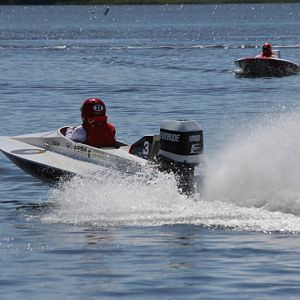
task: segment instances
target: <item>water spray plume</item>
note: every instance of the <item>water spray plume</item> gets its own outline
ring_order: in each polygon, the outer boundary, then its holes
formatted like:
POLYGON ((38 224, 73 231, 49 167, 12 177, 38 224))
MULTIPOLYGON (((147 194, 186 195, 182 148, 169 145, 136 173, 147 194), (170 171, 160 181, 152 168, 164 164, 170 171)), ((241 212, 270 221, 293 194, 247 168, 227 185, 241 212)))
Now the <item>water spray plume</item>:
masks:
POLYGON ((213 228, 229 228, 233 230, 300 232, 300 150, 300 114, 295 113, 283 115, 278 118, 264 121, 248 130, 238 134, 212 159, 208 160, 206 176, 203 192, 189 197, 178 192, 176 180, 172 174, 166 174, 158 173, 148 170, 132 176, 123 176, 113 171, 90 178, 75 177, 70 182, 63 182, 59 188, 51 190, 48 200, 56 207, 42 217, 44 222, 51 223, 66 223, 78 225, 109 226, 155 226, 181 224, 190 224, 213 228))
POLYGON ((240 133, 218 154, 216 158, 208 163, 206 186, 206 196, 208 200, 219 200, 233 203, 237 205, 249 207, 263 207, 268 210, 285 212, 300 215, 300 141, 300 113, 282 115, 275 120, 265 120, 258 125, 247 132, 240 133))

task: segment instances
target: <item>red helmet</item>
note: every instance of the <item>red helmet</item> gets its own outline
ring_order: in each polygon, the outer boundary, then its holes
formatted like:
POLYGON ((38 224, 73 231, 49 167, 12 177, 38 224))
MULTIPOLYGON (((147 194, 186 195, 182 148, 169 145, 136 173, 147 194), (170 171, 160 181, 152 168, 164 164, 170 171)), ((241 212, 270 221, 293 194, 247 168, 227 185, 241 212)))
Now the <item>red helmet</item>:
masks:
POLYGON ((271 56, 272 56, 272 48, 271 44, 267 43, 265 43, 262 48, 263 55, 268 57, 271 56))
POLYGON ((95 98, 89 98, 82 103, 81 110, 81 118, 83 122, 106 122, 107 119, 106 114, 106 108, 104 103, 101 99, 95 98))

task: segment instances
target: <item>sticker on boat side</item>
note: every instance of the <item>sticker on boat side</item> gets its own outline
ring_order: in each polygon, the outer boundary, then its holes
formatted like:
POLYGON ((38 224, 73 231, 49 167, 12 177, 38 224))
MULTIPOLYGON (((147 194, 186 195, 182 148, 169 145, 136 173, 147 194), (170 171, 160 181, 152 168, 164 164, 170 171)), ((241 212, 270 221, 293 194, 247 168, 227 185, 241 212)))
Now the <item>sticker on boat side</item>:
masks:
POLYGON ((46 152, 46 150, 42 149, 17 149, 19 150, 14 150, 10 152, 13 154, 29 155, 36 154, 40 154, 46 152))

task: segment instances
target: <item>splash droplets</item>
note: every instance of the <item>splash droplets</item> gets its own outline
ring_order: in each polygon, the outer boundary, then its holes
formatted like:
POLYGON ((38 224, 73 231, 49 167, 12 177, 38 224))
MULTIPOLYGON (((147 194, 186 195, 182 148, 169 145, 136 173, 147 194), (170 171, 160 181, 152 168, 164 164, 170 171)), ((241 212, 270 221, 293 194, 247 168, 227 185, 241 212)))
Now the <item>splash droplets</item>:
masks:
POLYGON ((132 176, 122 176, 116 173, 108 172, 92 179, 77 177, 68 182, 62 183, 60 187, 50 191, 48 200, 55 204, 54 209, 42 216, 43 221, 48 223, 66 223, 79 225, 110 226, 159 226, 167 224, 190 224, 216 228, 229 228, 233 230, 300 232, 300 130, 300 114, 295 113, 282 115, 278 118, 265 120, 255 127, 238 134, 212 159, 207 162, 207 170, 203 195, 196 194, 190 198, 178 192, 175 179, 169 174, 153 173, 149 170, 132 176))

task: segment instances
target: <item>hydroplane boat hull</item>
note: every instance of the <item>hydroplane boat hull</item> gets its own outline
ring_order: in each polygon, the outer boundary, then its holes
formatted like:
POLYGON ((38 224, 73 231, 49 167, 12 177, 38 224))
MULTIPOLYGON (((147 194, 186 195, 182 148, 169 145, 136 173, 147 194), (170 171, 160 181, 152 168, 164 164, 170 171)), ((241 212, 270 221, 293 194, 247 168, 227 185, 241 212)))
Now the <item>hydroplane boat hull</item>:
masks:
POLYGON ((240 69, 236 71, 237 75, 253 77, 273 77, 271 76, 279 77, 298 74, 300 71, 300 66, 292 61, 276 58, 257 58, 251 57, 249 58, 243 58, 236 60, 235 59, 235 63, 240 69))
POLYGON ((62 177, 68 177, 76 175, 91 174, 99 172, 105 168, 111 168, 125 172, 135 172, 145 165, 146 161, 143 159, 128 153, 129 146, 123 143, 119 143, 119 148, 114 148, 110 147, 99 149, 83 144, 74 142, 66 138, 61 132, 63 129, 56 131, 46 132, 30 135, 24 135, 13 137, 0 136, 0 146, 1 150, 9 159, 26 172, 44 181, 50 182, 54 182, 58 180, 62 177))
POLYGON ((21 135, 12 137, 0 136, 0 149, 9 159, 26 172, 46 182, 55 182, 62 178, 69 178, 75 175, 86 177, 92 177, 101 175, 107 170, 114 170, 124 174, 135 174, 146 168, 150 168, 164 172, 168 172, 172 171, 178 179, 178 184, 184 192, 190 193, 193 188, 195 176, 194 175, 194 167, 199 165, 201 156, 203 149, 203 141, 202 130, 196 121, 181 121, 169 120, 161 122, 160 135, 147 135, 143 137, 135 143, 131 145, 118 141, 116 147, 109 147, 97 148, 84 144, 75 142, 65 137, 67 126, 54 131, 33 134, 21 135))

